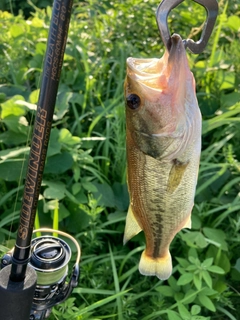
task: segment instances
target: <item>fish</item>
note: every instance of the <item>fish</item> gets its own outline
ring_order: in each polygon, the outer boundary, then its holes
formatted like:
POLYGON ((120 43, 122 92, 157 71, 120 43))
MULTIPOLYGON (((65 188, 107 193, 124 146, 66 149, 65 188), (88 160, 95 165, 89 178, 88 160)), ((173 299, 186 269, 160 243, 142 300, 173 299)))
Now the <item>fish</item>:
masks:
POLYGON ((168 279, 172 273, 172 258, 169 250, 171 242, 179 231, 184 228, 191 228, 191 212, 193 207, 199 168, 201 149, 201 135, 202 119, 196 96, 195 79, 190 69, 183 41, 178 34, 172 34, 170 51, 166 50, 161 58, 127 58, 127 72, 124 85, 126 125, 127 178, 130 203, 126 219, 124 235, 124 244, 141 231, 145 233, 146 247, 141 256, 139 264, 139 270, 142 275, 156 276, 162 280, 168 279))

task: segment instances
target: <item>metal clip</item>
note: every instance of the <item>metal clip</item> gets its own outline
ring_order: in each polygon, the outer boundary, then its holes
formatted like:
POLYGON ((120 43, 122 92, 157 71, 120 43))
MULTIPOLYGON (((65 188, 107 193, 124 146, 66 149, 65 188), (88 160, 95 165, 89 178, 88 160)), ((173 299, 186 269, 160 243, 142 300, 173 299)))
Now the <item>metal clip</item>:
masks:
MULTIPOLYGON (((183 40, 185 47, 189 49, 192 53, 198 54, 202 52, 205 48, 211 35, 218 13, 218 4, 216 0, 192 0, 201 5, 206 9, 207 13, 207 19, 204 26, 201 36, 200 40, 196 42, 190 39, 183 40)), ((157 22, 161 37, 166 47, 169 51, 171 47, 171 37, 168 26, 167 19, 170 11, 185 0, 163 0, 158 7, 156 15, 157 22)))

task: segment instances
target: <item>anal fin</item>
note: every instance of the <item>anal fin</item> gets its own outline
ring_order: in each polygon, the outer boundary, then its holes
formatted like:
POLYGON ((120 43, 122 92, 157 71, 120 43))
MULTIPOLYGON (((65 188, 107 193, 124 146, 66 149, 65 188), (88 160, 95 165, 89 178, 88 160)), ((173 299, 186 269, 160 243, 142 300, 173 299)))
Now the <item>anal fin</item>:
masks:
POLYGON ((132 211, 131 205, 130 204, 128 211, 126 219, 125 231, 124 232, 124 238, 123 242, 124 244, 133 237, 139 233, 142 229, 139 225, 132 211))
POLYGON ((193 207, 193 203, 191 209, 189 212, 188 216, 187 216, 185 221, 183 221, 182 225, 180 229, 180 230, 186 228, 187 228, 191 229, 192 225, 191 216, 192 209, 193 207))
POLYGON ((190 214, 187 219, 183 227, 181 228, 187 228, 191 229, 192 225, 191 218, 191 214, 190 214))

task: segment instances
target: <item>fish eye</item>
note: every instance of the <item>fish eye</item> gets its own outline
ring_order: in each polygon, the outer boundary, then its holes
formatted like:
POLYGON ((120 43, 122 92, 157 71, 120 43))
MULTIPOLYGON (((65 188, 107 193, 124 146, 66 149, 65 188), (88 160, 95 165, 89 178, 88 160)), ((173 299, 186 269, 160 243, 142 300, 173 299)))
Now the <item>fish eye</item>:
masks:
POLYGON ((133 110, 135 110, 140 107, 141 101, 140 97, 138 95, 134 94, 129 94, 131 95, 128 95, 126 99, 126 103, 129 108, 133 110))

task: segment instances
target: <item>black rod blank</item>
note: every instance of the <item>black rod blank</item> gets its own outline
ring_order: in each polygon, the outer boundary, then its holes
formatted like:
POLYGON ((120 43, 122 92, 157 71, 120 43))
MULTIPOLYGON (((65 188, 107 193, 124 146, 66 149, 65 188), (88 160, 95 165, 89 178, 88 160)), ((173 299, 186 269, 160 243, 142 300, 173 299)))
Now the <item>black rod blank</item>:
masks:
POLYGON ((38 201, 41 185, 48 146, 53 116, 59 82, 67 38, 73 0, 54 0, 51 22, 49 32, 42 79, 38 104, 35 120, 30 152, 27 172, 21 210, 20 219, 16 242, 13 255, 13 260, 10 277, 12 281, 23 281, 25 276, 30 252, 31 241, 38 201))

